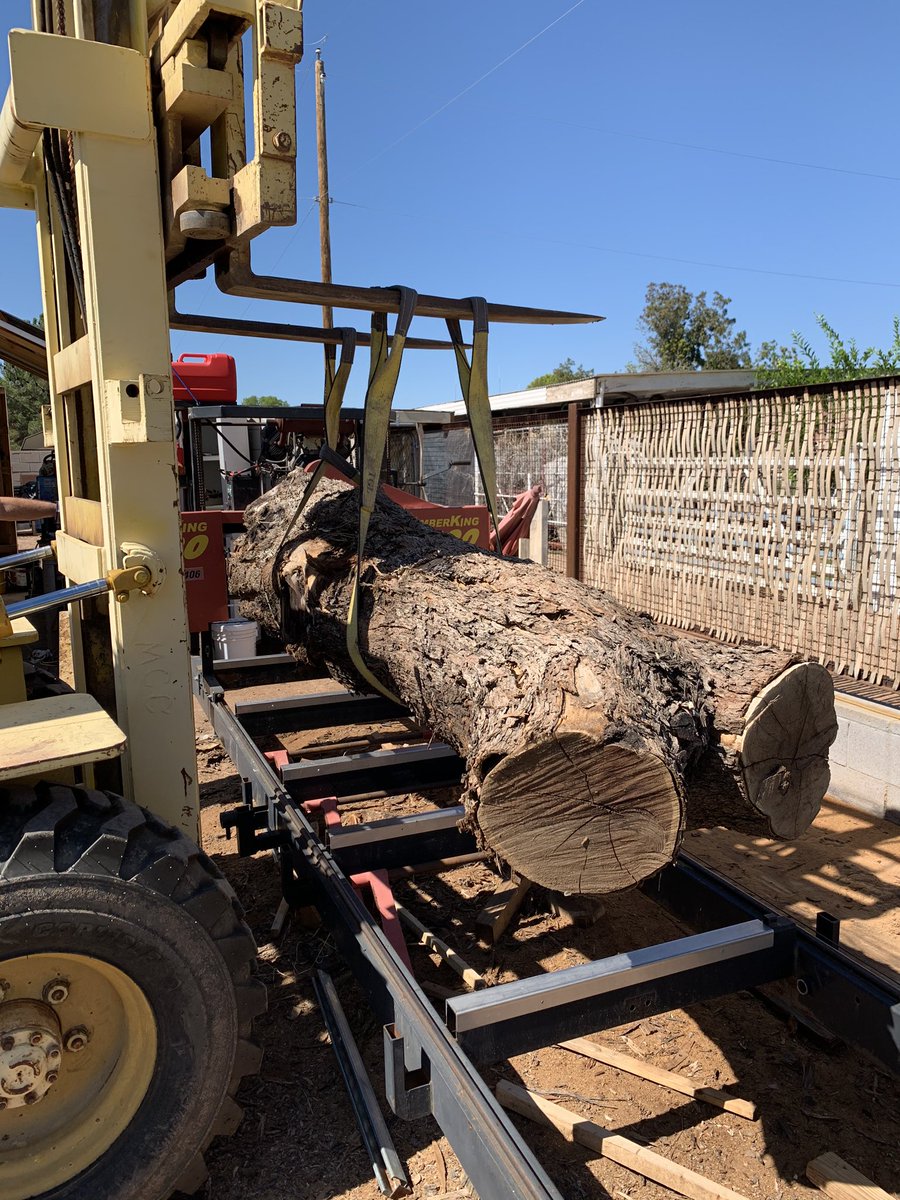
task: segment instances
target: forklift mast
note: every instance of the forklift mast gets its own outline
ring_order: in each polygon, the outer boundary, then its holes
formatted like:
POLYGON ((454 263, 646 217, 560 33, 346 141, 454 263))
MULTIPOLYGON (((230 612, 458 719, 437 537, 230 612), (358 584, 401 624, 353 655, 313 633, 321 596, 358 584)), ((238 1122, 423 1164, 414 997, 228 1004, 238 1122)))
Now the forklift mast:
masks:
MULTIPOLYGON (((7 691, 0 677, 0 1193, 4 1200, 159 1200, 196 1190, 205 1180, 204 1151, 214 1137, 234 1131, 242 1116, 234 1098, 242 1079, 260 1067, 252 1022, 265 1008, 264 987, 250 976, 256 947, 231 888, 198 846, 198 790, 179 512, 170 328, 318 344, 325 347, 324 447, 313 480, 338 448, 343 390, 357 344, 372 349, 361 478, 361 511, 373 504, 403 348, 447 349, 454 355, 489 498, 494 492, 486 356, 488 321, 540 324, 592 321, 585 315, 421 294, 407 287, 373 288, 255 274, 251 242, 266 229, 296 222, 295 68, 302 55, 301 0, 32 0, 32 28, 9 32, 10 87, 0 110, 0 206, 35 211, 61 521, 54 556, 68 587, 48 597, 0 606, 0 656, 15 664, 34 633, 28 614, 68 603, 76 692, 26 700, 21 678, 7 691), (181 313, 173 301, 178 284, 211 273, 223 294, 370 312, 371 332, 181 313), (407 336, 414 314, 446 320, 448 342, 407 336), (471 360, 459 327, 472 320, 471 360), (245 128, 246 92, 253 126, 245 128)), ((0 314, 0 333, 32 367, 39 350, 27 329, 0 314)), ((477 1112, 499 1115, 479 1090, 477 1112)), ((543 1176, 535 1195, 555 1195, 543 1176)))

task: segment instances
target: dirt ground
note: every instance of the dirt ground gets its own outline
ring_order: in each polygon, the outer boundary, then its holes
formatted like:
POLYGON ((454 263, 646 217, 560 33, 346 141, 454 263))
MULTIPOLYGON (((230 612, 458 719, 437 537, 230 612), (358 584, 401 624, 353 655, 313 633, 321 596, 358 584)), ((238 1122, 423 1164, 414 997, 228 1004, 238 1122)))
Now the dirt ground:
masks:
MULTIPOLYGON (((651 1063, 758 1102, 759 1120, 748 1121, 553 1046, 486 1069, 485 1078, 492 1088, 501 1077, 524 1083, 594 1122, 643 1144, 752 1200, 812 1197, 817 1192, 803 1176, 807 1162, 826 1151, 835 1151, 889 1192, 900 1192, 900 1084, 857 1050, 816 1040, 753 995, 742 994, 608 1030, 595 1039, 651 1063)), ((279 898, 277 874, 267 854, 241 860, 218 826, 219 812, 240 802, 239 781, 208 725, 197 715, 204 844, 237 889, 260 947, 259 973, 269 986, 269 1013, 259 1020, 258 1035, 266 1053, 261 1074, 241 1088, 244 1121, 236 1135, 211 1147, 206 1200, 373 1200, 379 1196, 313 995, 310 977, 317 965, 330 970, 377 1090, 383 1100, 382 1031, 362 1001, 323 928, 304 928, 294 919, 276 942, 269 931, 279 898)), ((496 888, 499 878, 488 866, 479 864, 397 886, 397 896, 435 932, 449 941, 493 984, 671 939, 683 931, 669 915, 641 895, 629 893, 609 898, 604 916, 590 928, 576 928, 563 917, 527 908, 496 949, 486 949, 474 936, 474 918, 496 888)), ((560 1136, 515 1116, 514 1121, 567 1200, 606 1196, 624 1200, 663 1200, 672 1194, 626 1169, 563 1141, 560 1136)), ((384 1106, 388 1124, 419 1199, 474 1195, 448 1143, 432 1120, 407 1125, 384 1106)), ((410 950, 419 980, 454 988, 459 980, 427 952, 410 950)), ((355 736, 353 730, 319 732, 322 742, 355 736)), ((383 815, 369 806, 359 820, 383 815)))

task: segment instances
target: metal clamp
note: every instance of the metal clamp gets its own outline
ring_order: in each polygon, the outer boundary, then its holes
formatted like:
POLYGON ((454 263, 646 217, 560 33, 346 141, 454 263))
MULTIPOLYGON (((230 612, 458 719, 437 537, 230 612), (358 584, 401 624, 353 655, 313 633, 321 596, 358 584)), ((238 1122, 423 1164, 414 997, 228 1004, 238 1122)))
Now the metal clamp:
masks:
POLYGON ((220 815, 220 823, 229 839, 235 829, 237 833, 238 853, 240 857, 249 857, 260 851, 277 848, 283 845, 287 839, 287 831, 282 829, 272 830, 268 829, 268 811, 264 808, 255 808, 244 805, 240 807, 224 811, 220 815))

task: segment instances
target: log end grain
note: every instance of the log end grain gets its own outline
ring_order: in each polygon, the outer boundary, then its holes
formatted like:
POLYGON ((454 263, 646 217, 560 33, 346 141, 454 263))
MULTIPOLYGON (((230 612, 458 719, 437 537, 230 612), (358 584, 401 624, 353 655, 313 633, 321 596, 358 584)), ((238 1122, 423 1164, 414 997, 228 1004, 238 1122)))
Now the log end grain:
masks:
POLYGON ((478 826, 488 845, 523 876, 554 891, 599 894, 629 888, 662 868, 674 858, 682 835, 683 813, 681 794, 669 769, 658 757, 615 743, 604 743, 584 732, 564 732, 505 757, 484 777, 477 813, 478 826))
POLYGON ((829 672, 816 663, 800 663, 791 667, 768 685, 756 696, 746 712, 740 754, 747 796, 753 806, 767 818, 772 832, 777 838, 790 839, 800 836, 815 818, 830 783, 828 751, 837 734, 833 681, 829 672))

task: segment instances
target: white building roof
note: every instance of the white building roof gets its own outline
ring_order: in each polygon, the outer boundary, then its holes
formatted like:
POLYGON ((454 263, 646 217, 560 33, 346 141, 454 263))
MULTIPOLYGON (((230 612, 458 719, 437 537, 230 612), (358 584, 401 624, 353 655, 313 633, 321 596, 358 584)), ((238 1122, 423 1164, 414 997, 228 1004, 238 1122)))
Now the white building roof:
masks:
MULTIPOLYGON (((749 369, 646 373, 620 373, 601 375, 573 382, 506 393, 490 397, 491 411, 498 412, 557 407, 577 400, 594 400, 600 405, 612 400, 659 400, 753 390, 756 384, 756 371, 749 369)), ((465 404, 457 402, 420 406, 419 413, 449 413, 455 416, 465 415, 465 404)))

